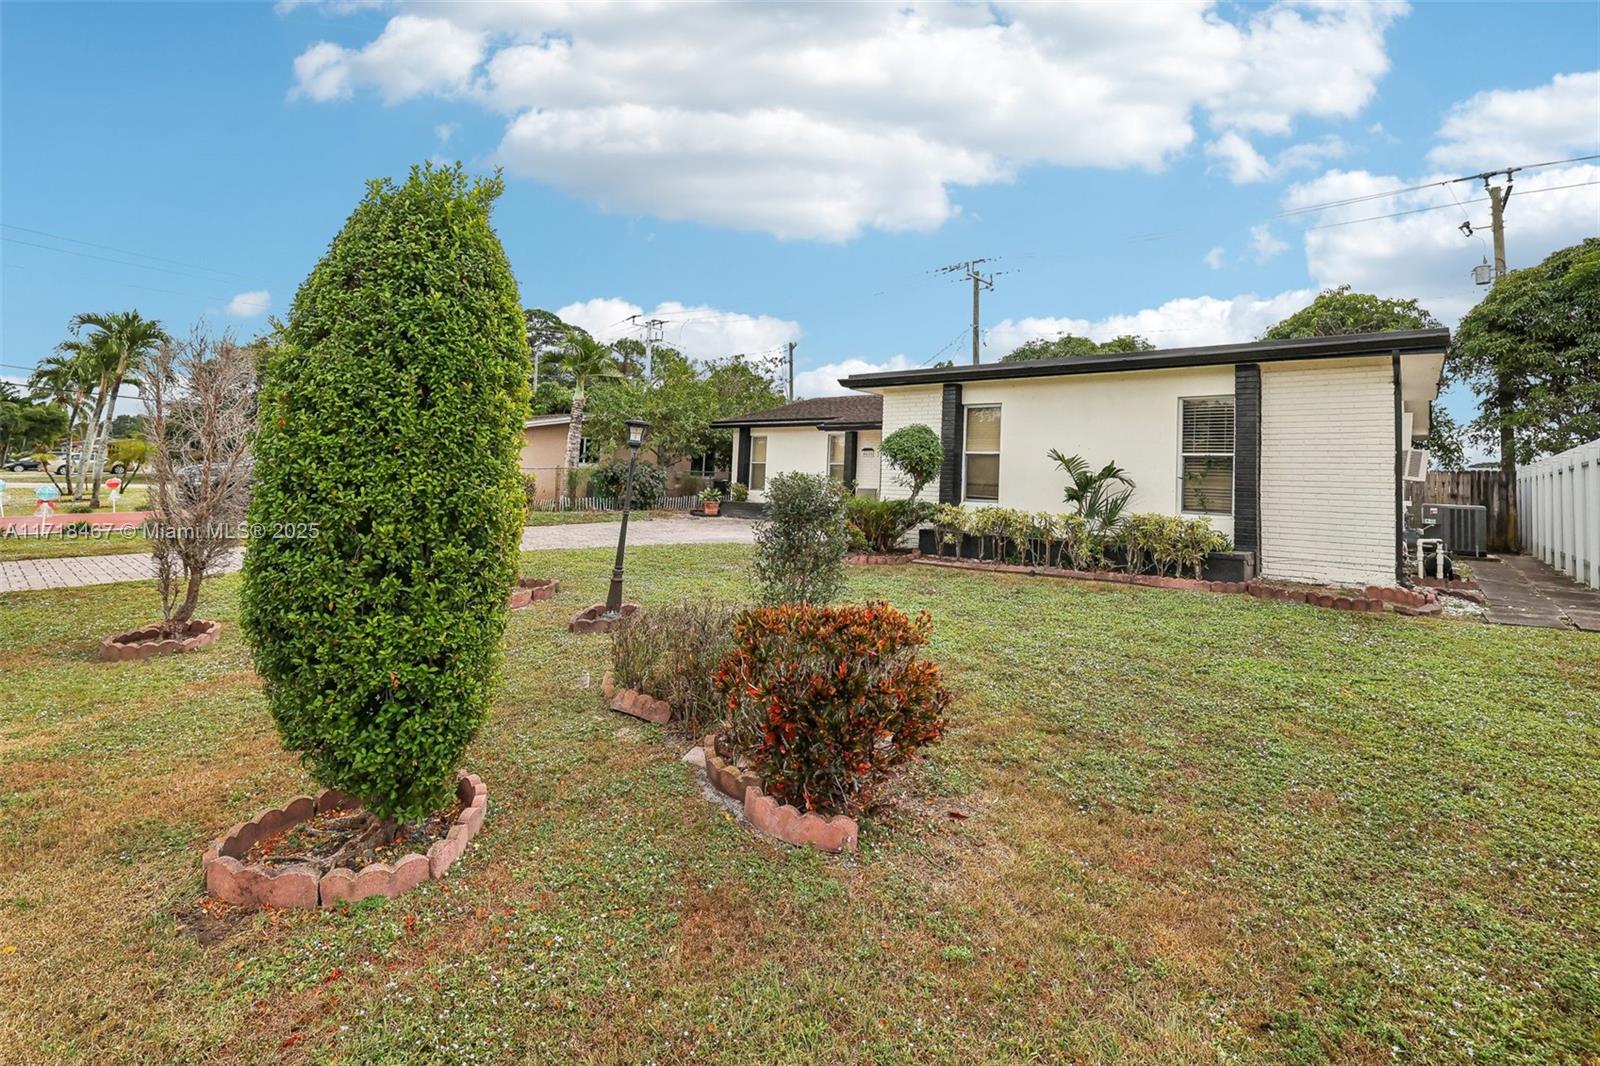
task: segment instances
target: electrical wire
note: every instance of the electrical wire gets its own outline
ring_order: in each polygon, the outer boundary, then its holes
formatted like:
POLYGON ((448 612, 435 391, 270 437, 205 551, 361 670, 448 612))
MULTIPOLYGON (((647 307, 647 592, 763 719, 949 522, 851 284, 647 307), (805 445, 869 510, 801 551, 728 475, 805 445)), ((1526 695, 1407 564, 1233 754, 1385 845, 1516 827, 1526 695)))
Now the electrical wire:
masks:
POLYGON ((184 267, 211 273, 225 275, 247 281, 257 281, 261 279, 235 272, 164 258, 143 253, 68 237, 37 229, 6 223, 0 223, 0 227, 65 242, 169 264, 173 266, 184 267))
MULTIPOLYGON (((1489 202, 1487 197, 1463 201, 1457 201, 1453 204, 1441 204, 1404 210, 1376 216, 1369 216, 1314 226, 1306 227, 1307 231, 1334 228, 1358 223, 1374 221, 1449 208, 1453 206, 1461 207, 1470 204, 1477 204, 1489 202)), ((1523 189, 1521 195, 1525 196, 1540 193, 1600 185, 1600 179, 1590 181, 1530 189, 1523 189)))

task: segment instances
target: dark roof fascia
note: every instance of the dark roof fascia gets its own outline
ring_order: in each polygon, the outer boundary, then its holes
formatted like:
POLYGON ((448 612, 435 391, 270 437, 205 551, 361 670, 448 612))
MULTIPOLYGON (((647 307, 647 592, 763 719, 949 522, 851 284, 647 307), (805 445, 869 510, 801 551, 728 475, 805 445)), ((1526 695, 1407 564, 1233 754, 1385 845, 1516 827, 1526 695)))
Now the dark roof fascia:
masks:
POLYGON ((718 420, 710 423, 711 428, 774 427, 784 428, 801 427, 821 427, 829 424, 829 420, 816 418, 798 419, 764 419, 745 417, 718 420))
POLYGON ((841 420, 819 424, 816 428, 820 431, 831 432, 852 430, 881 429, 882 424, 881 420, 859 420, 849 421, 841 420))
POLYGON ((920 369, 859 374, 839 379, 842 386, 855 389, 954 382, 974 382, 1095 373, 1105 373, 1327 358, 1400 355, 1442 351, 1448 347, 1450 338, 1448 329, 1432 329, 1187 348, 987 364, 976 366, 920 369))

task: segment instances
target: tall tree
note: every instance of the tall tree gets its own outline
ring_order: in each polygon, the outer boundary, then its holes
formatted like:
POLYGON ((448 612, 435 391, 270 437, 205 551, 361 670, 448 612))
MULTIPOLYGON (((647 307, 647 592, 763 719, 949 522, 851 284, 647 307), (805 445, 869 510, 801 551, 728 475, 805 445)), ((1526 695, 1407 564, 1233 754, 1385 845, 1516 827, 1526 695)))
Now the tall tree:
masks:
POLYGON ((536 393, 546 381, 563 384, 561 364, 569 338, 578 334, 589 336, 581 327, 566 322, 552 312, 536 308, 524 309, 527 339, 533 363, 533 376, 530 383, 536 393))
MULTIPOLYGON (((45 398, 61 406, 68 414, 66 430, 68 456, 64 494, 69 496, 73 494, 73 483, 70 457, 73 447, 73 434, 81 429, 95 383, 87 361, 68 354, 59 353, 43 359, 37 364, 29 379, 30 388, 35 398, 45 398)), ((54 475, 47 463, 45 471, 54 484, 54 475)))
MULTIPOLYGON (((1354 292, 1348 284, 1324 290, 1307 306, 1283 319, 1263 333, 1262 340, 1279 340, 1364 333, 1375 333, 1437 328, 1442 324, 1415 299, 1384 298, 1371 294, 1354 292)), ((1430 428, 1426 446, 1433 460, 1442 468, 1458 468, 1464 464, 1464 452, 1458 423, 1440 404, 1430 411, 1430 428)))
POLYGON ((1054 338, 1033 340, 1022 344, 1002 358, 1000 362, 1017 362, 1030 360, 1153 350, 1154 345, 1142 336, 1125 334, 1104 342, 1098 342, 1071 334, 1062 334, 1054 338))
MULTIPOLYGON (((1552 253, 1537 266, 1510 272, 1460 321, 1450 353, 1448 371, 1468 385, 1480 403, 1479 414, 1468 427, 1472 439, 1485 445, 1498 444, 1502 473, 1514 482, 1516 464, 1600 438, 1600 236, 1552 253)), ((1510 535, 1513 545, 1517 539, 1514 493, 1510 535)))
POLYGON ((85 471, 80 475, 80 485, 87 476, 92 506, 98 506, 105 461, 105 448, 120 391, 124 384, 135 384, 159 346, 171 340, 158 322, 146 319, 135 311, 79 314, 73 318, 69 327, 75 339, 90 330, 84 341, 96 355, 97 393, 94 417, 86 433, 84 448, 85 471))
POLYGON ((585 333, 569 335, 562 360, 563 371, 571 377, 573 389, 565 457, 565 466, 570 469, 579 465, 586 399, 589 388, 597 382, 621 378, 612 349, 585 333))

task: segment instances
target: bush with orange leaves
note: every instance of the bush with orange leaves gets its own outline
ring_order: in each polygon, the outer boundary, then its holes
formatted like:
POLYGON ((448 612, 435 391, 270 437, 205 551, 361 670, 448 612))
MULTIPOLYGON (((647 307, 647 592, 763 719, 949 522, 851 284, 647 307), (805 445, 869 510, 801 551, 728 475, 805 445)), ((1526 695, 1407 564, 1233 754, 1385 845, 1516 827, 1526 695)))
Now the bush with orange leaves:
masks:
POLYGON ((927 644, 932 623, 925 611, 913 619, 882 601, 856 605, 820 606, 800 604, 756 608, 743 614, 734 624, 734 650, 721 661, 715 681, 729 714, 728 742, 762 777, 766 791, 779 801, 824 814, 853 814, 865 807, 891 770, 943 735, 950 699, 935 663, 918 658, 918 650, 927 644))

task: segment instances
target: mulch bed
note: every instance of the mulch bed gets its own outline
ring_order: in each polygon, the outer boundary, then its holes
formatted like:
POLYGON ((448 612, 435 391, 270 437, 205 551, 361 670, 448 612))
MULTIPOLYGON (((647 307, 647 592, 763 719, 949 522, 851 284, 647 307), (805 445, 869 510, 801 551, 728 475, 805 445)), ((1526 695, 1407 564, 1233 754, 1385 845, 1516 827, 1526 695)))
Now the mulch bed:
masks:
POLYGON ((419 821, 400 825, 393 840, 385 844, 361 843, 361 838, 370 826, 370 816, 362 812, 351 813, 347 810, 328 810, 256 841, 242 860, 247 863, 264 863, 269 865, 307 863, 324 870, 342 868, 357 871, 374 862, 393 863, 406 854, 425 853, 434 842, 444 839, 465 807, 458 798, 452 805, 419 821))

